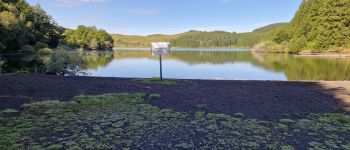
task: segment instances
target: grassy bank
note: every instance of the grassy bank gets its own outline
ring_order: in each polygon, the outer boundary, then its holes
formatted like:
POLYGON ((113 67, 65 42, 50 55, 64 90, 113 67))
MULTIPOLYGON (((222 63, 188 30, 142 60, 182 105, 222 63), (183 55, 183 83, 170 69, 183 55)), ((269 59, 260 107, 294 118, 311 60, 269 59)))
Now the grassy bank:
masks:
POLYGON ((5 110, 0 113, 0 149, 74 149, 216 149, 313 149, 349 149, 350 145, 348 133, 350 132, 350 116, 338 114, 311 114, 306 119, 292 120, 287 117, 278 121, 261 121, 251 118, 246 118, 240 113, 229 115, 206 113, 204 106, 202 111, 192 114, 166 109, 161 109, 146 102, 160 99, 150 99, 143 94, 107 94, 98 96, 78 96, 69 102, 47 101, 23 105, 21 111, 5 110))

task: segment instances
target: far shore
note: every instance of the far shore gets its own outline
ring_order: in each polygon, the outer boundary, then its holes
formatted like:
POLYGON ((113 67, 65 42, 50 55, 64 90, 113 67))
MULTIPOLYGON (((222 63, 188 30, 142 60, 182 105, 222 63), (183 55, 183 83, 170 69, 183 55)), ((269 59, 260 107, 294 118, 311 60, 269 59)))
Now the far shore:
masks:
POLYGON ((297 53, 299 54, 295 54, 294 56, 299 57, 323 57, 338 58, 350 58, 350 53, 297 53))
MULTIPOLYGON (((293 53, 295 54, 291 53, 290 55, 294 55, 296 57, 316 57, 333 58, 350 58, 350 53, 325 53, 327 52, 323 53, 308 53, 302 52, 300 53, 293 53)), ((287 54, 289 53, 279 52, 271 52, 259 50, 253 49, 251 51, 252 53, 261 54, 287 54)))

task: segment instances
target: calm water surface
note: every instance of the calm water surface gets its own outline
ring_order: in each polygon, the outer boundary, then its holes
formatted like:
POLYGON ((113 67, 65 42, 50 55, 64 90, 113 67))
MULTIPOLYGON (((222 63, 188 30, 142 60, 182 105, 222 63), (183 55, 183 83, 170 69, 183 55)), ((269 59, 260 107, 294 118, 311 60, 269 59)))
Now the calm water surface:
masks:
MULTIPOLYGON (((196 79, 225 79, 248 80, 350 80, 350 59, 318 58, 302 58, 291 55, 279 54, 271 54, 265 55, 252 53, 246 49, 203 49, 191 49, 187 50, 181 49, 172 52, 170 56, 163 57, 163 76, 169 78, 196 79)), ((98 51, 87 52, 87 59, 91 62, 86 70, 91 76, 114 77, 155 77, 159 76, 159 57, 151 55, 150 50, 134 50, 130 49, 126 50, 119 49, 112 52, 96 52, 98 51)))
MULTIPOLYGON (((277 54, 256 54, 252 53, 247 49, 178 49, 172 51, 170 56, 163 57, 163 76, 167 78, 198 79, 225 79, 248 80, 350 80, 350 59, 320 58, 316 58, 294 57, 293 55, 277 54)), ((113 51, 88 51, 84 52, 84 58, 87 60, 88 64, 83 70, 89 73, 90 76, 111 77, 138 77, 147 78, 159 76, 159 57, 151 55, 151 52, 147 49, 140 50, 130 49, 117 49, 113 51)), ((20 71, 39 72, 45 62, 49 61, 49 56, 27 56, 21 57, 0 58, 0 72, 5 73, 20 71)))

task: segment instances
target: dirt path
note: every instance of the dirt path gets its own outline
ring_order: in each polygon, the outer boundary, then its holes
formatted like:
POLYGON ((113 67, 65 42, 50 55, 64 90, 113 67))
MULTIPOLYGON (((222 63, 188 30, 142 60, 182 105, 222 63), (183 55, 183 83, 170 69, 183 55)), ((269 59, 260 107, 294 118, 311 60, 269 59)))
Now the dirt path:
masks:
POLYGON ((326 81, 318 83, 327 90, 330 94, 334 95, 335 98, 339 100, 339 103, 343 106, 346 111, 350 112, 350 82, 348 81, 326 81))
MULTIPOLYGON (((315 82, 293 82, 271 81, 226 81, 204 80, 189 80, 190 82, 181 81, 174 85, 146 84, 133 82, 132 79, 116 78, 76 77, 36 76, 0 76, 0 109, 13 108, 18 109, 22 104, 51 99, 64 101, 68 101, 73 97, 80 94, 91 95, 97 95, 107 93, 119 92, 130 93, 147 93, 145 94, 159 93, 161 96, 160 100, 152 101, 151 104, 164 108, 170 108, 179 111, 191 112, 200 111, 195 105, 202 104, 207 105, 206 112, 221 113, 230 115, 239 112, 253 118, 271 120, 282 118, 287 114, 296 117, 304 117, 311 113, 321 113, 344 112, 342 98, 348 96, 339 90, 333 89, 343 85, 336 82, 333 84, 323 84, 315 82)), ((344 87, 349 87, 349 82, 339 82, 344 84, 344 87)))

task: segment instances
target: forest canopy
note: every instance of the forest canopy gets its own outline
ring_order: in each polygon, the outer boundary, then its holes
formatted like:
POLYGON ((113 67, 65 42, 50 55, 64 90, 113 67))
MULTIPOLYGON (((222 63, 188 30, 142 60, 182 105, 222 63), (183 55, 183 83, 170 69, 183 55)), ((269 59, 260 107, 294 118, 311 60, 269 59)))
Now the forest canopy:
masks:
POLYGON ((191 31, 182 35, 178 38, 172 40, 171 43, 176 47, 232 47, 251 47, 256 44, 264 40, 269 40, 277 32, 287 27, 289 23, 279 23, 270 25, 257 29, 252 32, 241 33, 231 32, 233 33, 221 31, 207 32, 191 31))
POLYGON ((47 15, 45 11, 39 5, 33 6, 29 5, 25 0, 0 0, 0 52, 28 51, 31 52, 35 51, 39 49, 51 47, 52 48, 58 45, 63 33, 64 29, 55 23, 51 16, 47 15))
POLYGON ((107 33, 107 32, 103 30, 99 30, 95 27, 88 27, 81 25, 75 30, 67 29, 64 34, 65 35, 65 39, 68 45, 70 46, 77 47, 81 47, 95 50, 98 49, 112 49, 113 47, 113 41, 114 43, 112 36, 107 33))
POLYGON ((284 52, 295 53, 303 51, 318 52, 346 52, 346 49, 350 49, 350 0, 304 0, 295 16, 291 22, 290 27, 283 31, 281 31, 275 35, 272 41, 265 42, 264 49, 271 52, 284 52))
POLYGON ((259 28, 252 32, 240 33, 219 31, 209 32, 200 31, 192 30, 188 32, 172 35, 154 35, 144 36, 126 35, 114 34, 113 37, 117 44, 115 45, 118 47, 148 47, 151 42, 171 41, 173 47, 187 47, 191 48, 206 47, 251 47, 256 44, 262 41, 272 39, 273 35, 279 31, 287 28, 289 24, 287 23, 278 23, 259 28))
POLYGON ((113 48, 113 38, 105 31, 96 29, 96 27, 86 27, 81 25, 75 30, 66 29, 58 25, 38 4, 34 6, 29 5, 25 0, 0 0, 0 53, 17 52, 29 52, 52 53, 52 49, 56 48, 60 44, 67 44, 73 47, 82 47, 92 49, 109 49, 113 48))

